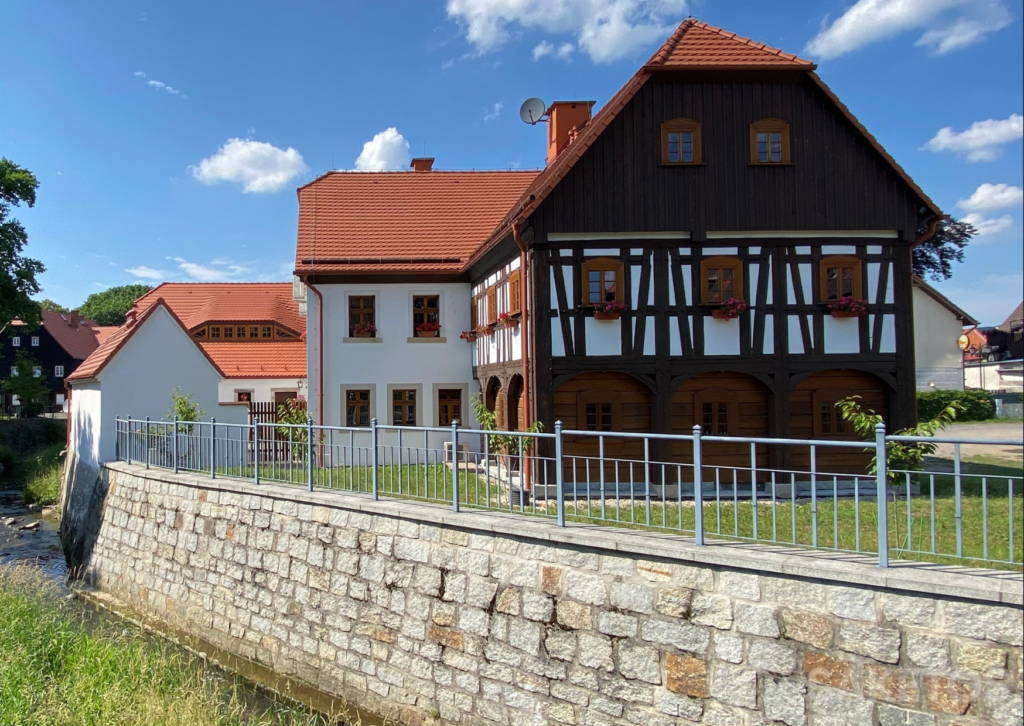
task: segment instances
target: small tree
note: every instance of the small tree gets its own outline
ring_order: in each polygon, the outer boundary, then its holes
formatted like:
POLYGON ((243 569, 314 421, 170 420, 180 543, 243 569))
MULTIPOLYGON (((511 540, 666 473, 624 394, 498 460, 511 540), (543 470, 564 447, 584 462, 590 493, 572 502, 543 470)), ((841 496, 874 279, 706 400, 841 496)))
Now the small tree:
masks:
MULTIPOLYGON (((489 445, 492 451, 501 451, 514 456, 524 453, 528 453, 532 447, 534 439, 530 437, 496 433, 488 436, 489 445)), ((484 403, 479 393, 471 397, 471 406, 481 429, 487 431, 502 431, 498 424, 496 412, 489 409, 484 403)), ((540 433, 543 429, 542 422, 535 422, 523 432, 526 433, 540 433)))
POLYGON ((963 261, 966 247, 977 231, 970 223, 950 218, 938 221, 933 237, 913 248, 912 257, 912 267, 914 274, 922 278, 930 278, 937 281, 949 279, 952 275, 952 263, 959 263, 963 261))
POLYGON ((305 458, 306 446, 297 447, 293 445, 307 443, 307 426, 312 420, 302 399, 288 399, 283 403, 279 405, 277 411, 277 423, 286 425, 277 427, 280 436, 285 437, 292 445, 292 455, 297 457, 301 460, 305 458))
POLYGON ((71 310, 50 299, 45 299, 39 302, 40 309, 64 314, 68 314, 71 310))
MULTIPOLYGON (((886 442, 886 461, 887 481, 890 486, 898 485, 903 472, 912 471, 920 471, 923 467, 924 457, 933 454, 936 449, 936 443, 920 442, 886 442)), ((883 423, 882 416, 869 409, 863 408, 859 402, 860 396, 852 396, 836 403, 844 420, 852 425, 856 434, 866 441, 874 441, 876 424, 883 423)), ((933 419, 920 423, 916 426, 895 432, 896 435, 907 436, 934 437, 936 433, 954 421, 963 405, 954 401, 938 413, 933 419)), ((877 473, 877 454, 872 456, 869 472, 873 474, 877 473)), ((867 451, 875 452, 874 447, 867 451)))
POLYGON ((43 402, 48 398, 49 388, 45 374, 35 359, 22 349, 17 354, 13 368, 17 371, 17 375, 11 375, 1 383, 3 389, 19 397, 20 403, 20 416, 26 418, 38 416, 42 412, 43 402), (35 375, 38 369, 40 375, 35 375))
MULTIPOLYGON (((175 386, 171 392, 171 406, 165 414, 166 418, 175 419, 180 423, 185 422, 199 422, 205 414, 199 403, 194 400, 194 393, 184 394, 180 387, 175 386)), ((192 427, 187 425, 183 427, 179 425, 179 431, 190 432, 192 427)))

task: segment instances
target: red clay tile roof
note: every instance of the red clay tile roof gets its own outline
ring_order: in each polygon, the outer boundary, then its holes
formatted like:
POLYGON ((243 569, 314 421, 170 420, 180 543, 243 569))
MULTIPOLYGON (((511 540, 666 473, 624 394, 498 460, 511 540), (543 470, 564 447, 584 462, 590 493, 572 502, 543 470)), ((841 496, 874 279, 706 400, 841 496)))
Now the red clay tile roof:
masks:
POLYGON ((292 341, 245 342, 200 342, 199 346, 215 364, 225 378, 306 378, 306 341, 296 340, 292 341))
POLYGON ((158 298, 162 298, 167 305, 189 330, 209 322, 275 322, 299 334, 305 330, 305 320, 299 313, 298 305, 292 298, 292 283, 163 283, 138 299, 134 306, 137 311, 144 310, 158 298))
POLYGON ((119 326, 93 326, 93 331, 96 336, 98 344, 102 345, 109 337, 119 329, 119 326))
POLYGON ((814 63, 777 49, 693 19, 687 17, 644 67, 650 69, 728 69, 732 70, 753 69, 789 69, 812 70, 816 67, 814 63))
POLYGON ((97 326, 93 321, 80 318, 77 325, 71 325, 72 316, 48 310, 42 310, 42 325, 62 348, 73 358, 80 360, 86 359, 99 345, 95 330, 97 326))
POLYGON ((484 241, 538 175, 538 171, 452 171, 404 172, 329 172, 297 190, 300 208, 297 240, 296 273, 459 272, 476 249, 484 241))

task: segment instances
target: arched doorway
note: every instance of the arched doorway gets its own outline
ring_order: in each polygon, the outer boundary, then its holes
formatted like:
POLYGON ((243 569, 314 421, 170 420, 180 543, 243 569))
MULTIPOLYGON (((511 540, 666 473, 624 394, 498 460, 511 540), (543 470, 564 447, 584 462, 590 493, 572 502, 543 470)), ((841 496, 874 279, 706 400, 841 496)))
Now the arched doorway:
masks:
MULTIPOLYGON (((765 437, 769 435, 770 393, 763 383, 749 375, 731 372, 710 372, 689 378, 673 392, 671 410, 672 434, 692 435, 694 425, 700 425, 704 436, 765 437)), ((734 473, 738 481, 750 481, 751 455, 751 444, 707 442, 702 445, 702 457, 704 465, 703 481, 733 482, 734 473)), ((673 445, 673 460, 678 463, 693 464, 693 447, 688 441, 673 445)), ((756 449, 755 463, 759 469, 768 466, 769 454, 766 447, 761 446, 756 449)))
MULTIPOLYGON (((629 375, 615 372, 593 372, 578 375, 561 385, 555 392, 553 398, 555 420, 561 420, 565 430, 593 431, 595 435, 565 436, 563 450, 565 461, 563 473, 566 491, 578 495, 588 489, 592 491, 601 480, 601 469, 599 465, 600 444, 597 432, 651 432, 652 403, 650 389, 639 380, 629 375)), ((644 447, 643 440, 620 438, 604 436, 604 479, 607 490, 625 492, 632 486, 642 488, 647 476, 643 469, 644 447)))
MULTIPOLYGON (((814 373, 800 381, 792 390, 790 398, 790 436, 795 438, 857 440, 858 438, 851 425, 843 421, 836 403, 856 395, 862 408, 881 415, 884 422, 889 419, 887 387, 880 379, 868 373, 855 370, 828 370, 814 373)), ((818 471, 825 473, 865 473, 870 462, 871 454, 856 448, 820 450, 816 457, 818 471)), ((792 463, 799 467, 809 467, 809 451, 803 450, 794 453, 792 463)))
POLYGON ((490 378, 485 389, 485 393, 484 402, 487 409, 495 414, 496 423, 498 428, 505 428, 504 413, 504 407, 502 399, 502 385, 500 379, 495 376, 490 378))
POLYGON ((509 382, 508 387, 506 412, 507 426, 507 430, 522 430, 525 419, 523 391, 524 389, 522 375, 514 375, 509 382))

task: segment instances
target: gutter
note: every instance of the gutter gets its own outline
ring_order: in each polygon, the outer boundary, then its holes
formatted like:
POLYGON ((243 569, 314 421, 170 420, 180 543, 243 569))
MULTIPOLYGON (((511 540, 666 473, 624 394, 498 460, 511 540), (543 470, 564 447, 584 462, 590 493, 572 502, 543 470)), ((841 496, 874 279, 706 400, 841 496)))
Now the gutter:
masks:
MULTIPOLYGON (((521 222, 518 218, 513 221, 511 226, 513 237, 520 250, 520 304, 522 323, 520 334, 523 384, 523 417, 522 426, 524 431, 530 427, 530 394, 528 328, 529 319, 527 287, 529 283, 527 250, 521 236, 521 222)), ((523 457, 523 489, 527 491, 532 490, 531 457, 523 457)))
POLYGON ((317 372, 318 376, 318 413, 317 417, 318 421, 318 425, 322 426, 324 421, 323 403, 324 399, 323 382, 324 378, 323 369, 324 354, 323 353, 323 298, 321 292, 308 281, 308 276, 304 276, 302 280, 307 289, 313 292, 318 298, 317 334, 318 356, 317 372))

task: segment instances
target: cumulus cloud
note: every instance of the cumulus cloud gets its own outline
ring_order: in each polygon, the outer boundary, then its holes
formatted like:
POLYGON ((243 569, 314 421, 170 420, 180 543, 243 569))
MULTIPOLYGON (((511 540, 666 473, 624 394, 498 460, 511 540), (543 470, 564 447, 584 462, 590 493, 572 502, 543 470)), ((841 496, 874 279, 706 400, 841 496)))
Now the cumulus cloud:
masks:
POLYGON ((832 59, 874 43, 891 38, 908 31, 927 28, 915 44, 939 55, 980 42, 989 34, 1007 26, 1013 19, 1001 0, 859 0, 829 25, 827 16, 821 30, 804 48, 806 54, 824 59, 832 59), (951 21, 945 15, 954 8, 963 13, 951 21))
POLYGON ((363 171, 375 171, 398 170, 407 168, 411 160, 409 143, 394 127, 390 127, 375 135, 372 140, 365 143, 361 152, 355 161, 355 169, 363 171))
POLYGON ((961 220, 972 225, 976 229, 978 238, 987 237, 992 237, 998 235, 1013 226, 1013 217, 1007 214, 996 218, 990 218, 978 213, 971 213, 964 216, 961 220))
POLYGON ((260 142, 249 139, 231 138, 216 153, 189 168, 194 178, 209 186, 223 181, 241 183, 244 192, 262 193, 279 191, 296 177, 309 171, 300 153, 293 148, 280 149, 267 142, 260 142))
POLYGON ((148 280, 164 280, 169 276, 166 271, 149 267, 144 265, 141 265, 136 267, 128 268, 124 270, 137 279, 148 280))
POLYGON ((147 79, 147 74, 142 71, 136 71, 133 75, 138 78, 144 79, 147 86, 155 90, 161 90, 166 92, 171 95, 180 97, 184 100, 188 100, 188 96, 183 93, 178 89, 161 81, 153 79, 147 79))
POLYGON ((489 122, 496 120, 500 115, 503 108, 503 102, 500 101, 493 104, 490 108, 485 110, 484 121, 489 122))
POLYGON ((978 212, 1024 205, 1024 189, 1003 183, 997 184, 982 183, 969 198, 958 200, 957 205, 969 212, 978 212))
POLYGON ((167 260, 177 263, 177 269, 191 280, 201 282, 212 282, 231 281, 250 272, 251 268, 245 265, 233 263, 228 260, 220 259, 214 260, 206 265, 195 263, 180 257, 168 257, 167 260))
POLYGON ((966 158, 968 162, 991 161, 997 158, 1001 153, 1000 146, 1024 138, 1024 115, 1013 114, 1005 120, 990 119, 976 122, 963 132, 955 132, 952 127, 943 127, 920 149, 935 152, 951 151, 966 158))
POLYGON ((573 34, 577 43, 564 50, 565 43, 556 51, 554 44, 545 41, 533 48, 532 54, 535 60, 554 53, 567 58, 577 47, 595 62, 608 63, 633 55, 654 43, 664 39, 678 23, 687 8, 687 0, 561 0, 555 3, 548 0, 447 0, 447 14, 463 27, 468 42, 481 54, 496 50, 512 39, 514 26, 554 34, 573 34))

